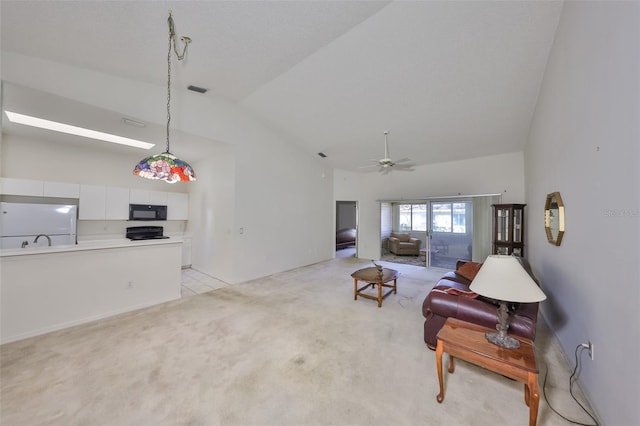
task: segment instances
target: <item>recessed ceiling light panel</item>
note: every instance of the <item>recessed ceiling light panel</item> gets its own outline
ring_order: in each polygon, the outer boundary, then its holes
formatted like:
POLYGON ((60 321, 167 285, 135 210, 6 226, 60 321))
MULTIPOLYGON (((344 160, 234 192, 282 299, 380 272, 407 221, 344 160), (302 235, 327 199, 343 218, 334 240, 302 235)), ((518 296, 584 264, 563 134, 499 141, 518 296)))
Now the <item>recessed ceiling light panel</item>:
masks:
POLYGON ((57 122, 17 113, 4 110, 10 122, 29 126, 83 137, 88 138, 145 149, 149 149, 155 146, 154 144, 111 134, 92 130, 57 122))

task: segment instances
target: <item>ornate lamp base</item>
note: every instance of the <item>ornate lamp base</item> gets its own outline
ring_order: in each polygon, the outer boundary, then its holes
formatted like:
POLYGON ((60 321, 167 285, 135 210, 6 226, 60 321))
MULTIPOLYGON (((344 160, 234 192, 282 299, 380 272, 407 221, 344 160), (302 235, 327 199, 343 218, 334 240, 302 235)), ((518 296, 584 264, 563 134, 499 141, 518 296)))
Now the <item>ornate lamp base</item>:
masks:
POLYGON ((501 347, 509 349, 516 349, 520 347, 520 344, 518 340, 507 335, 508 323, 507 324, 508 314, 508 310, 505 301, 501 301, 498 310, 498 324, 496 325, 497 333, 486 333, 485 336, 489 342, 501 347))
POLYGON ((520 347, 520 344, 518 340, 508 335, 502 336, 498 333, 486 333, 485 336, 487 340, 496 345, 502 347, 509 349, 516 349, 520 347))

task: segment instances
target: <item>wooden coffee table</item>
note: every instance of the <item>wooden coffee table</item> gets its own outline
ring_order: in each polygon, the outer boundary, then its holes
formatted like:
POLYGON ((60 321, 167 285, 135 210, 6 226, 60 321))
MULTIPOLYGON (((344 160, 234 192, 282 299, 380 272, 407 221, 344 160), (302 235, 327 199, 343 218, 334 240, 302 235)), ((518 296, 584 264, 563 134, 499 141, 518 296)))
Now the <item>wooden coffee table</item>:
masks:
POLYGON ((354 272, 350 275, 354 278, 354 300, 357 300, 358 296, 378 301, 378 307, 382 307, 382 300, 392 292, 395 294, 397 293, 397 279, 400 275, 398 271, 391 269, 383 268, 381 273, 376 267, 368 267, 354 272), (375 288, 376 284, 378 287, 377 297, 361 292, 370 287, 375 288), (367 284, 358 289, 358 281, 365 281, 367 284), (383 294, 382 287, 391 288, 387 292, 383 294), (392 280, 394 284, 387 284, 392 280))
POLYGON ((535 426, 537 419, 539 400, 538 371, 536 361, 534 344, 530 340, 515 336, 520 342, 520 347, 516 349, 505 349, 487 341, 484 333, 496 331, 490 329, 453 318, 449 318, 437 336, 436 358, 440 392, 437 396, 437 400, 440 404, 444 399, 442 356, 443 352, 448 352, 450 362, 448 372, 454 373, 454 357, 458 357, 469 362, 497 373, 524 383, 524 401, 530 409, 529 426, 535 426))

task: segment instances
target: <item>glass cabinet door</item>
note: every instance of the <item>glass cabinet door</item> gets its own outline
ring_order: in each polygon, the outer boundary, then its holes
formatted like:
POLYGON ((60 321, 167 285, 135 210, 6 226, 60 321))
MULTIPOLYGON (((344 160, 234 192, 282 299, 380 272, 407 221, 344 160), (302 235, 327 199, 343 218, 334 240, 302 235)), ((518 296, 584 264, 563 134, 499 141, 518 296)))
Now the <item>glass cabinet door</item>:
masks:
POLYGON ((523 211, 520 209, 514 209, 514 220, 513 241, 516 243, 521 243, 522 241, 522 217, 523 211))
POLYGON ((505 242, 509 241, 509 209, 497 209, 496 213, 497 217, 496 227, 497 225, 496 234, 496 240, 500 242, 505 242))

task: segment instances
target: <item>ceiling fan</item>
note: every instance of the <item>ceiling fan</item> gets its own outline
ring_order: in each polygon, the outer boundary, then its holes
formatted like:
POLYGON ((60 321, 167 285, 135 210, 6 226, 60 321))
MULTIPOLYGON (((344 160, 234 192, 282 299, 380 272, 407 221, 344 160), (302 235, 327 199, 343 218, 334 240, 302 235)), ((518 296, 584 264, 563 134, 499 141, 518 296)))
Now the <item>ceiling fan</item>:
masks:
POLYGON ((385 149, 384 158, 378 160, 374 159, 368 160, 378 163, 373 165, 363 166, 360 168, 378 167, 378 172, 384 174, 388 174, 391 170, 406 171, 413 171, 414 164, 409 164, 411 158, 404 158, 396 161, 392 160, 389 153, 388 144, 388 137, 389 131, 385 130, 384 132, 385 138, 385 149))

